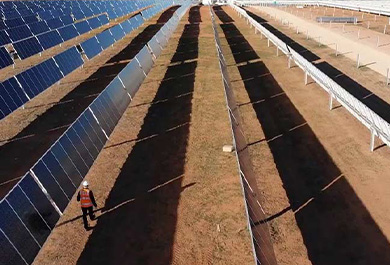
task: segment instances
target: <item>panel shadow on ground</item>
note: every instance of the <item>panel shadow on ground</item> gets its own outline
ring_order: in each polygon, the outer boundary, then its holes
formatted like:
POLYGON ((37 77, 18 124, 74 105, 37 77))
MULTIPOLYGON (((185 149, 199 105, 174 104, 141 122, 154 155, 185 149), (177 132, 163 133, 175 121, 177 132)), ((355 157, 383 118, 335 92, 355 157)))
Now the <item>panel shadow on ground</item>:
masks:
MULTIPOLYGON (((172 257, 172 249, 177 219, 177 209, 181 192, 192 185, 182 187, 182 183, 192 107, 192 93, 194 89, 195 71, 197 66, 199 23, 190 23, 185 25, 177 49, 159 86, 154 99, 149 108, 137 138, 145 140, 137 141, 123 166, 119 175, 106 201, 105 206, 77 264, 124 264, 170 264, 172 257), (191 55, 186 54, 185 50, 192 50, 191 55)), ((199 7, 191 7, 189 15, 189 22, 195 16, 199 16, 199 7)))

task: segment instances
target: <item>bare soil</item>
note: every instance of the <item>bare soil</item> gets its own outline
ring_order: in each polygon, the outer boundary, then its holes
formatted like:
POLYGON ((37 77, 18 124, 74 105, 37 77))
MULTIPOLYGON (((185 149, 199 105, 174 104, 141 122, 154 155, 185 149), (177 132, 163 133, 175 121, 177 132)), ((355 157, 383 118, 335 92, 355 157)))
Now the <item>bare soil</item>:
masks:
POLYGON ((351 24, 325 23, 322 24, 315 21, 317 16, 315 8, 311 12, 309 8, 299 9, 290 7, 290 9, 269 7, 257 7, 257 9, 268 14, 262 18, 266 21, 277 20, 282 20, 285 24, 304 35, 308 35, 312 39, 330 47, 335 50, 337 49, 339 54, 342 54, 356 62, 359 54, 360 65, 370 68, 385 76, 389 67, 390 53, 390 38, 389 34, 384 34, 371 29, 368 29, 360 24, 356 25, 351 24))
POLYGON ((390 193, 387 188, 389 180, 387 171, 389 152, 389 148, 379 148, 373 154, 369 152, 369 131, 341 107, 328 112, 328 95, 315 83, 305 86, 303 81, 304 75, 297 66, 287 70, 287 59, 283 56, 276 57, 275 47, 267 48, 267 41, 254 34, 244 20, 240 19, 232 9, 224 7, 219 16, 221 20, 221 31, 227 37, 223 48, 230 67, 229 69, 240 109, 253 163, 258 176, 258 187, 265 199, 264 208, 268 216, 267 221, 271 229, 275 250, 279 264, 389 264, 390 208, 390 193), (222 11, 226 13, 227 17, 221 18, 222 11))
POLYGON ((222 144, 231 143, 231 136, 212 31, 208 7, 192 7, 188 15, 184 16, 168 45, 159 58, 124 115, 86 178, 90 183, 98 202, 97 221, 91 222, 93 229, 87 232, 83 229, 79 206, 74 197, 33 264, 218 264, 253 264, 249 234, 247 230, 245 212, 235 157, 222 152, 222 144))

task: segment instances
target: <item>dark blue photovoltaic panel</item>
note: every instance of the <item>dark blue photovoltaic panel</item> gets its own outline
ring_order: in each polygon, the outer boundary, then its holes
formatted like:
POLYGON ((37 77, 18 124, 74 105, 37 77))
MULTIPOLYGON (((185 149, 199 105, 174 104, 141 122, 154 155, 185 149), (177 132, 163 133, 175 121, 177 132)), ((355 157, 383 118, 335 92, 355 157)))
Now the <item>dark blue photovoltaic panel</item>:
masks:
POLYGON ((120 25, 116 25, 118 26, 115 26, 109 29, 109 31, 110 31, 112 35, 115 40, 116 41, 117 41, 121 39, 125 36, 125 33, 120 25))
POLYGON ((68 25, 73 23, 73 19, 72 16, 68 15, 64 15, 66 16, 61 16, 60 19, 63 23, 64 25, 68 25))
POLYGON ((13 64, 13 61, 10 55, 7 50, 3 47, 1 47, 0 50, 0 68, 3 68, 12 64, 13 64))
POLYGON ((87 124, 82 124, 78 119, 72 126, 72 128, 77 134, 92 158, 93 158, 93 162, 95 160, 98 155, 100 151, 100 150, 95 144, 92 139, 94 138, 90 137, 94 135, 89 135, 90 133, 94 133, 91 127, 87 124))
POLYGON ((0 30, 3 30, 7 28, 7 27, 4 22, 5 21, 0 20, 0 30))
POLYGON ((96 36, 92 38, 80 44, 83 50, 87 56, 88 59, 91 59, 102 51, 102 48, 97 40, 96 36))
POLYGON ((118 111, 119 115, 119 117, 121 117, 130 102, 130 98, 127 93, 122 84, 119 78, 114 78, 111 83, 107 86, 105 90, 106 92, 110 97, 113 102, 114 105, 118 111))
POLYGON ((85 18, 85 15, 81 12, 77 12, 73 13, 73 14, 76 20, 79 20, 85 18))
POLYGON ((25 23, 22 18, 16 18, 12 19, 8 19, 4 21, 7 27, 10 28, 17 27, 21 25, 24 25, 25 23))
POLYGON ((40 93, 45 89, 44 85, 40 82, 44 82, 40 79, 43 77, 39 76, 36 76, 32 69, 29 69, 17 75, 16 77, 19 82, 26 92, 31 99, 40 93))
POLYGON ((29 28, 25 25, 19 27, 8 29, 6 30, 12 42, 15 42, 20 40, 25 39, 32 36, 32 33, 29 28))
POLYGON ((70 140, 73 144, 76 149, 84 161, 89 170, 90 166, 91 167, 94 161, 93 157, 88 150, 86 146, 83 142, 80 135, 77 133, 73 127, 70 127, 68 131, 67 130, 66 135, 70 140))
POLYGON ((78 171, 83 176, 85 176, 89 170, 89 166, 87 166, 83 159, 76 148, 67 136, 68 135, 64 135, 59 139, 59 143, 63 149, 67 153, 69 157, 73 162, 78 171))
MULTIPOLYGON (((28 99, 24 93, 20 86, 14 77, 4 81, 1 83, 1 87, 3 87, 6 92, 10 97, 15 104, 16 108, 20 107, 21 106, 28 101, 28 99)), ((7 104, 10 105, 10 104, 11 103, 7 104)))
POLYGON ((4 235, 4 234, 0 232, 0 257, 2 257, 2 262, 3 264, 12 265, 26 265, 26 264, 20 256, 15 249, 4 235))
POLYGON ((77 30, 80 35, 85 33, 91 30, 91 29, 88 23, 86 22, 88 21, 84 21, 80 22, 73 24, 75 25, 77 30))
POLYGON ((37 37, 33 37, 13 44, 13 46, 17 52, 18 56, 22 59, 28 58, 29 57, 42 51, 43 51, 43 48, 42 47, 36 38, 37 37))
POLYGON ((50 11, 51 10, 46 10, 48 11, 44 11, 38 12, 39 17, 43 20, 45 20, 52 19, 53 17, 53 16, 50 11))
POLYGON ((98 97, 90 106, 91 109, 102 127, 107 134, 110 135, 115 125, 108 112, 104 106, 100 98, 98 97))
POLYGON ((130 21, 131 20, 126 20, 119 25, 121 25, 123 29, 126 34, 130 33, 133 29, 133 27, 130 21))
POLYGON ((33 23, 29 25, 30 29, 34 35, 40 34, 41 33, 46 32, 50 30, 48 26, 45 21, 38 21, 40 22, 33 23))
POLYGON ((23 19, 27 25, 28 24, 33 23, 38 21, 38 18, 35 16, 26 16, 24 17, 23 18, 23 19))
POLYGON ((86 21, 88 22, 88 23, 91 28, 91 29, 95 29, 101 26, 100 22, 97 17, 95 17, 86 21))
POLYGON ((45 195, 33 179, 29 173, 24 178, 19 184, 19 186, 27 196, 34 205, 37 210, 43 218, 50 228, 54 228, 56 223, 60 216, 49 201, 45 195))
POLYGON ((91 132, 89 134, 95 145, 98 149, 100 151, 103 147, 107 139, 104 134, 96 120, 94 118, 91 112, 87 109, 79 118, 80 123, 84 126, 88 132, 91 132))
POLYGON ((26 226, 33 236, 38 242, 39 244, 43 245, 49 235, 51 230, 34 207, 34 206, 25 195, 20 187, 17 185, 7 197, 7 200, 22 221, 26 226))
POLYGON ((54 19, 50 19, 46 21, 50 29, 54 29, 64 26, 63 22, 58 18, 52 18, 54 19))
POLYGON ((119 120, 120 116, 118 111, 115 106, 108 92, 105 89, 99 96, 99 98, 102 104, 106 110, 110 117, 114 126, 115 128, 115 126, 119 120))
POLYGON ((107 30, 97 35, 96 36, 99 42, 103 49, 105 49, 107 48, 115 42, 114 38, 108 30, 107 30))
POLYGON ((55 62, 53 58, 52 58, 48 60, 47 59, 44 63, 43 61, 43 68, 46 68, 48 73, 48 77, 49 75, 55 83, 56 82, 62 78, 63 76, 60 71, 55 62))
POLYGON ((61 37, 58 32, 54 30, 37 36, 38 39, 44 49, 47 49, 57 45, 63 42, 62 38, 61 37))
POLYGON ((99 20, 102 26, 103 25, 108 24, 109 22, 109 20, 107 16, 105 15, 101 15, 97 17, 99 20))
POLYGON ((59 67, 64 76, 68 74, 83 64, 83 61, 81 55, 78 51, 76 47, 73 47, 55 56, 54 59, 59 67))
POLYGON ((78 170, 77 166, 76 168, 77 161, 73 162, 72 160, 58 142, 50 149, 51 154, 59 161, 59 162, 69 178, 70 178, 76 187, 78 187, 81 182, 83 178, 78 170))
POLYGON ((10 38, 6 32, 7 31, 0 31, 0 45, 4 45, 10 43, 11 43, 11 39, 10 38))
POLYGON ((34 173, 50 195, 51 197, 57 205, 60 210, 63 211, 67 205, 69 200, 68 198, 58 184, 51 174, 50 172, 42 161, 39 161, 32 169, 34 173))
POLYGON ((58 29, 58 31, 63 40, 66 41, 75 37, 79 35, 74 25, 68 25, 68 26, 61 28, 58 29))
POLYGON ((0 219, 0 227, 7 236, 15 246, 24 258, 29 264, 33 261, 40 248, 33 238, 28 232, 6 201, 3 201, 0 205, 1 218, 0 219))
POLYGON ((59 163, 51 152, 47 152, 42 159, 45 164, 52 175, 61 187, 66 194, 68 198, 71 198, 76 190, 76 187, 71 180, 65 171, 64 171, 59 163))

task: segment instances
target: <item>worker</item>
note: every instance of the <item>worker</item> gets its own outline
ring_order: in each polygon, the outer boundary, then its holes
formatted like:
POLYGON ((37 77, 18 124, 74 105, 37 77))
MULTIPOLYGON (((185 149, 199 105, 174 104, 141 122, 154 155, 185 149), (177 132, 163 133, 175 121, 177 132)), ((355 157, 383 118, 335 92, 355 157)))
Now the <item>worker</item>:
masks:
POLYGON ((87 219, 87 214, 89 214, 90 219, 94 221, 95 218, 93 210, 93 206, 97 207, 93 193, 89 188, 89 183, 85 180, 82 184, 83 187, 79 192, 77 196, 77 201, 80 201, 82 212, 82 216, 84 224, 84 228, 88 231, 89 227, 87 219))

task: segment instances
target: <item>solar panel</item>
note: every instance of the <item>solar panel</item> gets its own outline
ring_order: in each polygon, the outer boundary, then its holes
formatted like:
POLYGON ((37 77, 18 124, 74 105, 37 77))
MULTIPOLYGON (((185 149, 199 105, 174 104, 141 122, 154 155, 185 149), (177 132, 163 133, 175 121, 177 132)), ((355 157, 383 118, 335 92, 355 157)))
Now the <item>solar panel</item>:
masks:
POLYGON ((34 206, 25 195, 20 187, 16 186, 7 197, 8 202, 29 231, 30 231, 32 235, 38 242, 41 246, 45 242, 51 231, 51 229, 47 226, 45 222, 34 207, 34 206))
POLYGON ((99 43, 96 37, 96 36, 80 44, 88 59, 91 59, 102 51, 102 47, 99 43))
POLYGON ((31 31, 26 24, 22 26, 8 29, 6 31, 13 43, 14 42, 24 39, 25 39, 32 36, 33 35, 31 31))
POLYGON ((85 16, 82 12, 76 12, 74 13, 73 14, 73 15, 76 20, 80 20, 86 17, 85 16))
POLYGON ((54 46, 58 45, 58 44, 63 42, 62 38, 56 30, 54 30, 37 36, 38 39, 40 43, 44 49, 47 49, 54 46))
POLYGON ((99 20, 102 26, 103 25, 107 24, 109 23, 109 19, 108 19, 107 15, 103 14, 105 15, 101 15, 97 17, 99 20))
POLYGON ((35 35, 45 32, 49 31, 50 30, 48 26, 45 21, 38 21, 40 22, 36 22, 28 25, 32 33, 35 35))
POLYGON ((2 262, 4 262, 4 264, 11 265, 25 265, 26 263, 8 240, 3 233, 0 232, 0 255, 2 258, 2 262))
POLYGON ((74 25, 68 25, 68 26, 61 28, 58 29, 58 31, 63 40, 66 41, 75 37, 79 35, 74 25))
POLYGON ((110 31, 107 30, 97 35, 96 36, 102 48, 105 49, 112 45, 115 41, 113 37, 110 32, 110 31))
POLYGON ((81 22, 75 23, 75 26, 77 30, 80 35, 85 33, 91 30, 91 29, 88 23, 86 22, 88 21, 83 21, 81 22))
POLYGON ((68 25, 73 23, 73 20, 72 16, 68 15, 64 15, 66 16, 61 16, 60 19, 64 25, 68 25))
POLYGON ((54 59, 64 76, 68 74, 83 64, 83 61, 81 55, 76 48, 77 47, 73 47, 55 56, 54 59))
POLYGON ((128 20, 126 20, 120 24, 122 27, 122 28, 126 34, 130 33, 133 29, 133 27, 130 21, 128 20))
POLYGON ((18 27, 18 26, 22 25, 26 24, 25 23, 21 17, 18 18, 10 19, 5 20, 4 22, 8 28, 18 27))
POLYGON ((49 170, 46 166, 44 162, 41 159, 32 169, 33 171, 52 198, 57 205, 60 210, 63 211, 68 203, 69 199, 53 177, 49 170))
POLYGON ((38 21, 38 18, 34 15, 30 16, 27 16, 23 17, 23 19, 26 24, 30 24, 38 21))
POLYGON ((30 200, 49 226, 49 227, 54 228, 56 223, 59 219, 59 215, 51 204, 47 198, 33 179, 30 174, 27 174, 25 178, 19 183, 19 186, 23 191, 29 198, 30 200))
POLYGON ((54 29, 64 26, 63 22, 58 18, 52 18, 54 19, 50 19, 46 21, 50 29, 54 29))
POLYGON ((0 20, 0 30, 3 30, 7 28, 7 27, 4 22, 5 21, 0 20))
POLYGON ((99 19, 97 17, 93 17, 95 18, 92 18, 86 21, 88 22, 88 23, 91 28, 91 29, 95 29, 101 26, 99 19))
POLYGON ((109 31, 110 31, 112 35, 115 40, 116 41, 117 41, 121 39, 125 36, 125 33, 120 25, 116 25, 118 26, 115 26, 109 29, 109 31))
POLYGON ((17 75, 16 77, 18 81, 24 89, 27 94, 28 94, 29 98, 33 98, 44 90, 44 86, 41 82, 41 76, 36 76, 36 74, 31 70, 33 69, 29 69, 17 75))
POLYGON ((34 259, 40 248, 18 217, 5 200, 0 205, 0 212, 2 213, 2 217, 0 220, 0 228, 7 236, 13 244, 19 251, 25 260, 30 264, 32 263, 34 259))
POLYGON ((5 48, 6 47, 0 47, 0 68, 4 68, 5 67, 13 64, 14 63, 13 60, 8 52, 5 48))

